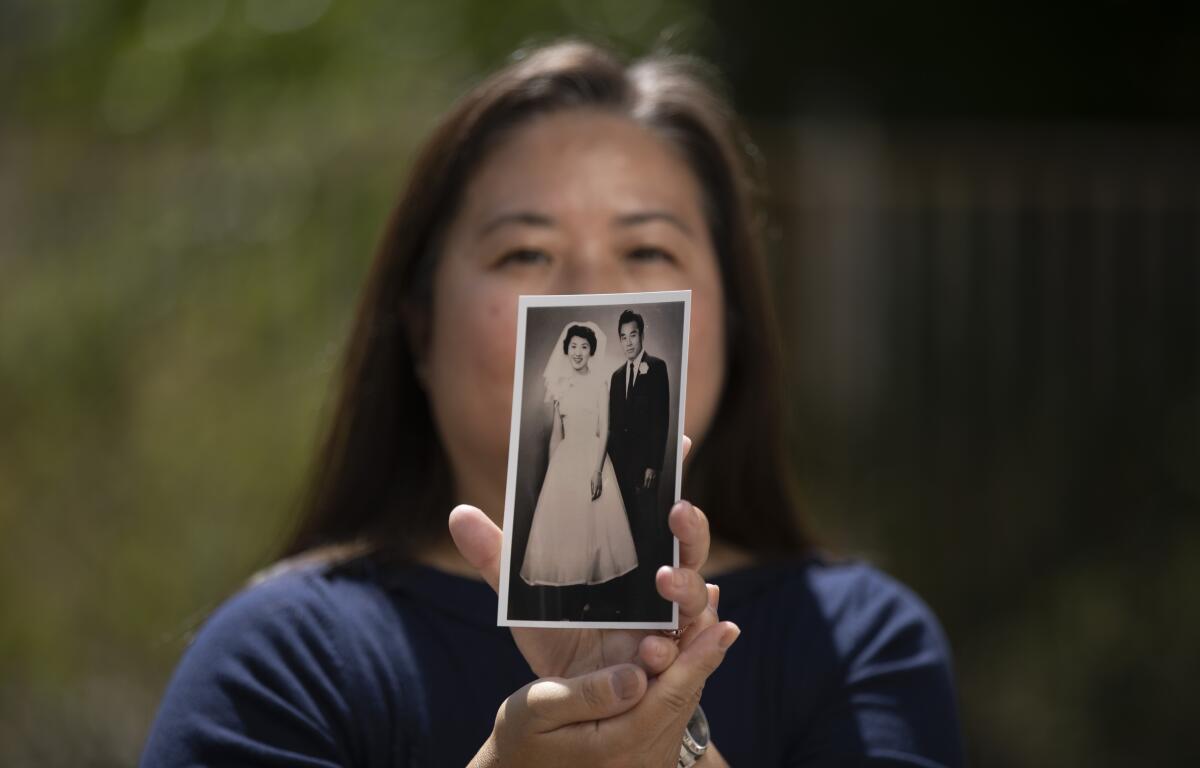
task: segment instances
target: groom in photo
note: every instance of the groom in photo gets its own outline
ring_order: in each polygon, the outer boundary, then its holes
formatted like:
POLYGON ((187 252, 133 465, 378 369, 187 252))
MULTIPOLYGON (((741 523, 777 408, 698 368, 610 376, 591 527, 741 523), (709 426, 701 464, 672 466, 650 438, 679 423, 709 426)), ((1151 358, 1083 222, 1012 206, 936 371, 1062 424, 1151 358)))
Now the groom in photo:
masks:
POLYGON ((633 592, 627 598, 637 621, 670 621, 672 605, 658 595, 654 584, 656 569, 672 562, 673 548, 667 521, 668 510, 660 503, 658 489, 666 451, 669 416, 669 383, 665 362, 647 353, 644 348, 644 320, 638 313, 625 309, 618 320, 619 339, 626 359, 625 364, 612 373, 609 392, 609 429, 608 448, 637 550, 638 566, 629 579, 633 592))

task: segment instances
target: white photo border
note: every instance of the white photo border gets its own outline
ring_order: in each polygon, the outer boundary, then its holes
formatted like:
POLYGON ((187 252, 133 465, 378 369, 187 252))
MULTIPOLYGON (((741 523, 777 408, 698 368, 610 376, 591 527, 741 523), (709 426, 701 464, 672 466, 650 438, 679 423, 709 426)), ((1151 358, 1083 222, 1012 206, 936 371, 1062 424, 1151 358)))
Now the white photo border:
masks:
MULTIPOLYGON (((690 330, 691 290, 625 293, 557 295, 520 295, 518 305, 513 392, 503 528, 504 532, 498 595, 497 625, 510 627, 675 630, 679 626, 678 603, 672 601, 672 618, 670 622, 537 620, 510 619, 508 615, 512 538, 519 456, 525 360, 526 322, 529 309, 544 307, 573 307, 650 304, 683 302, 683 323, 676 444, 674 502, 681 498, 684 424, 690 330)), ((679 567, 680 554, 678 538, 673 535, 673 567, 679 567)))

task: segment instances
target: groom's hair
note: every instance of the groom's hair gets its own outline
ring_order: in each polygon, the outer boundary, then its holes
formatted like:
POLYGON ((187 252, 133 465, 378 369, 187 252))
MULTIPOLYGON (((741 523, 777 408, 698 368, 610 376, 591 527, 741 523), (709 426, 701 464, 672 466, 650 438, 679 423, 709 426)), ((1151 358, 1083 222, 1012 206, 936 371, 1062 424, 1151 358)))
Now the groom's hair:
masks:
POLYGON ((591 329, 586 326, 580 325, 572 325, 568 330, 563 342, 563 353, 567 354, 570 342, 573 337, 578 337, 588 342, 590 346, 589 356, 595 356, 597 349, 597 339, 595 334, 591 329))
POLYGON ((626 308, 620 316, 618 324, 618 333, 624 325, 631 322, 635 322, 639 331, 639 335, 644 336, 644 321, 641 315, 634 312, 626 308))

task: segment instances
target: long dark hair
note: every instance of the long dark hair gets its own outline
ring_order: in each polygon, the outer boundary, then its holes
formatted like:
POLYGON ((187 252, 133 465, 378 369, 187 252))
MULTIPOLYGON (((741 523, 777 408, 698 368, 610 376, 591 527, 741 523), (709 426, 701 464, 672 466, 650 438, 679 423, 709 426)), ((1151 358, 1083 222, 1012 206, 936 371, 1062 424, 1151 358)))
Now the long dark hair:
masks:
POLYGON ((782 437, 779 345, 767 289, 764 262, 751 214, 751 185, 730 110, 707 83, 696 60, 676 55, 656 55, 626 66, 606 50, 571 40, 530 51, 468 92, 443 119, 418 156, 371 267, 345 357, 337 406, 314 466, 302 517, 281 555, 290 557, 317 547, 358 545, 402 561, 444 534, 452 497, 452 474, 415 367, 429 330, 432 277, 442 235, 455 213, 466 184, 489 149, 507 131, 539 113, 585 107, 622 114, 653 131, 681 151, 703 190, 705 212, 719 261, 727 305, 725 386, 709 433, 692 453, 683 482, 683 495, 707 511, 714 536, 767 557, 799 552, 809 543, 791 490, 782 437))

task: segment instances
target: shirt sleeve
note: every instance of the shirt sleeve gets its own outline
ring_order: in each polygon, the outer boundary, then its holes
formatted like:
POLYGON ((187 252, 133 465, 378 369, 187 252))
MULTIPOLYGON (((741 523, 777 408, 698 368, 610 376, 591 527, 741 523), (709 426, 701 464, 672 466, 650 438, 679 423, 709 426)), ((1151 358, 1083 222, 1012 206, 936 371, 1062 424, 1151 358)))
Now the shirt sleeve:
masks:
POLYGON ((825 593, 832 596, 825 604, 840 668, 820 714, 793 765, 880 766, 904 766, 924 768, 953 768, 964 763, 949 647, 935 616, 919 597, 900 584, 865 565, 835 577, 843 582, 825 593))
POLYGON ((335 766, 357 764, 351 744, 351 711, 344 694, 343 666, 335 638, 333 608, 302 574, 288 574, 250 588, 230 599, 207 621, 185 653, 168 686, 142 756, 141 766, 335 766))
POLYGON ((661 473, 664 467, 666 459, 665 455, 670 412, 669 379, 665 362, 659 359, 655 359, 655 364, 658 374, 655 378, 651 411, 653 422, 653 429, 651 433, 651 448, 653 452, 650 456, 651 468, 657 472, 661 473))

